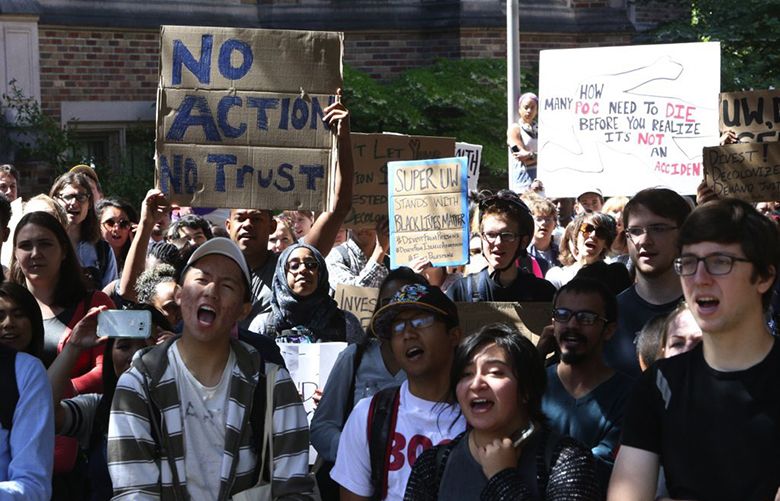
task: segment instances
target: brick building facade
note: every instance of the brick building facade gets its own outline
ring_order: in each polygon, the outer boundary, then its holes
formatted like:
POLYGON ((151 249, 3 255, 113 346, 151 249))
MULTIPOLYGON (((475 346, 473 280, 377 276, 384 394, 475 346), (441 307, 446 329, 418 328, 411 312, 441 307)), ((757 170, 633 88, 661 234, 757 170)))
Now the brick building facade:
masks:
MULTIPOLYGON (((77 132, 92 153, 114 166, 127 146, 127 130, 134 125, 153 122, 158 65, 159 25, 164 24, 237 26, 289 29, 326 29, 346 32, 344 62, 379 79, 391 78, 407 69, 428 65, 438 58, 506 58, 505 5, 504 0, 247 0, 171 2, 162 0, 140 0, 131 3, 118 0, 4 0, 0 5, 0 54, 8 63, 0 69, 0 90, 8 91, 8 83, 13 77, 26 94, 39 98, 44 112, 77 132), (19 57, 18 50, 26 51, 25 57, 19 57)), ((520 5, 520 66, 535 65, 541 49, 630 44, 636 34, 662 20, 685 13, 685 2, 674 0, 658 1, 608 0, 523 0, 520 5)))

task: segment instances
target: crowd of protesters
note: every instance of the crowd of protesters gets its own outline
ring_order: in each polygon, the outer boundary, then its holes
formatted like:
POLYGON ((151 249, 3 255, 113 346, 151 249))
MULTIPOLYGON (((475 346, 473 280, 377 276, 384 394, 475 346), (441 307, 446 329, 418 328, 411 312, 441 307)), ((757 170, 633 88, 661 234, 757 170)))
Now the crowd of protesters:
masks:
POLYGON ((473 194, 472 261, 468 267, 436 267, 423 258, 390 270, 388 225, 347 230, 342 226, 351 206, 353 173, 348 111, 338 102, 323 110, 340 143, 332 212, 241 210, 208 213, 172 206, 160 190, 151 189, 138 209, 103 192, 94 169, 81 164, 55 180, 48 195, 30 196, 10 235, 11 203, 24 190, 12 165, 0 165, 0 229, 14 249, 0 289, 0 499, 60 500, 149 499, 345 499, 650 500, 655 499, 780 500, 780 345, 776 339, 778 307, 776 280, 780 257, 776 204, 714 199, 702 186, 699 203, 665 188, 648 188, 630 197, 604 198, 598 186, 585 187, 575 199, 548 199, 536 174, 536 95, 524 94, 520 99, 521 121, 507 132, 515 161, 509 189, 473 194), (345 342, 309 422, 278 343, 314 343, 345 342), (511 325, 493 322, 466 333, 456 302, 549 302, 549 324, 532 341, 511 325), (143 310, 152 315, 151 337, 100 336, 98 321, 107 310, 143 310), (378 288, 379 296, 367 329, 332 298, 338 284, 378 288), (319 453, 311 466, 310 444, 319 453))

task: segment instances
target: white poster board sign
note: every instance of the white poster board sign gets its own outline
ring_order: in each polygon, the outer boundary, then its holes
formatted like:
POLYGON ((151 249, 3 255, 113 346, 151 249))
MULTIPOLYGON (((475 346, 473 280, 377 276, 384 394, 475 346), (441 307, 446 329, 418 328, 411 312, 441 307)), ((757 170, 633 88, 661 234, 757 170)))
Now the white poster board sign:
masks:
MULTIPOLYGON (((339 354, 347 347, 347 343, 341 342, 329 342, 323 343, 298 344, 294 343, 278 343, 281 353, 291 377, 295 384, 302 399, 307 418, 310 425, 315 408, 313 397, 316 390, 324 387, 339 354)), ((316 459, 316 451, 310 445, 310 461, 311 465, 316 459)))
POLYGON ((547 196, 555 197, 578 196, 584 186, 600 187, 605 196, 634 194, 641 189, 654 186, 667 186, 682 194, 694 194, 703 174, 702 147, 718 145, 718 110, 720 82, 720 43, 677 44, 552 50, 540 51, 539 148, 538 177, 543 180, 547 196))
POLYGON ((480 170, 482 151, 482 145, 473 144, 462 142, 455 142, 455 157, 466 157, 468 169, 468 191, 473 192, 478 191, 478 182, 480 170))

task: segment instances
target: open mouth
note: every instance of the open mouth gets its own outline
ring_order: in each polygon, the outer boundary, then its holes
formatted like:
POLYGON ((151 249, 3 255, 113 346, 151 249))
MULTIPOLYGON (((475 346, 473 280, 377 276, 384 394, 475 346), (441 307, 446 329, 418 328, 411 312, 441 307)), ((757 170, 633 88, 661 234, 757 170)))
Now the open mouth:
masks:
POLYGON ((587 340, 584 336, 577 334, 565 334, 560 337, 560 345, 563 347, 567 347, 569 348, 579 346, 585 344, 587 340))
POLYGON ((702 313, 708 313, 712 312, 716 310, 719 304, 719 300, 717 298, 705 296, 706 297, 700 297, 695 300, 695 302, 702 313))
POLYGON ((484 413, 489 411, 494 406, 493 402, 483 398, 479 398, 477 399, 473 399, 470 403, 470 407, 473 413, 484 413))
POLYGON ((197 311, 197 317, 199 322, 206 325, 212 325, 216 318, 216 313, 214 309, 208 306, 201 306, 197 311))
POLYGON ((405 353, 406 358, 413 361, 419 359, 424 353, 424 352, 421 348, 417 347, 413 347, 408 349, 405 353))

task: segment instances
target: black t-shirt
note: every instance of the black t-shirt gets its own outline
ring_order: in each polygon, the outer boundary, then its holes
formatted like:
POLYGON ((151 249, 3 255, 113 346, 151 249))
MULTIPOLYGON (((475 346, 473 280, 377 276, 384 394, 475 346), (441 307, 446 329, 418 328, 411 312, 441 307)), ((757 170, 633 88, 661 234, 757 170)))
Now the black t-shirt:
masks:
POLYGON ((644 373, 627 407, 621 444, 658 454, 665 473, 669 495, 676 499, 719 500, 773 500, 780 484, 780 341, 775 340, 773 347, 765 359, 749 369, 731 372, 722 372, 712 369, 705 361, 701 344, 691 351, 665 360, 660 360, 644 373))
POLYGON ((616 332, 610 340, 605 343, 603 353, 605 362, 614 369, 625 373, 633 377, 639 377, 641 372, 636 351, 635 338, 648 321, 659 315, 669 314, 677 305, 683 297, 668 303, 658 305, 649 303, 638 296, 635 285, 628 288, 617 296, 618 310, 618 319, 616 332))
POLYGON ((552 301, 556 289, 551 283, 532 274, 519 270, 517 278, 508 286, 503 287, 489 276, 487 268, 478 274, 461 278, 450 287, 447 292, 448 297, 456 302, 476 302, 483 301, 506 302, 539 301, 552 301))

